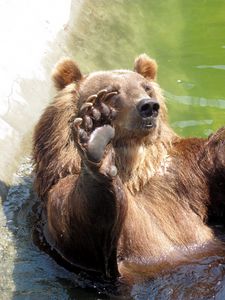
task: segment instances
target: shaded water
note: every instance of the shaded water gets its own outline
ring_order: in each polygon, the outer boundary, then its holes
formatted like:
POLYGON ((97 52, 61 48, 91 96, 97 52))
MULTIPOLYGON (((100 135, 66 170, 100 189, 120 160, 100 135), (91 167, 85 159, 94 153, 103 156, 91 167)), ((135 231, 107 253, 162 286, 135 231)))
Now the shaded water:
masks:
MULTIPOLYGON (((64 38, 64 52, 71 55, 77 60, 84 72, 101 69, 132 68, 134 57, 144 51, 157 59, 159 66, 159 74, 158 79, 165 92, 169 109, 170 122, 177 133, 186 136, 206 136, 225 124, 225 29, 225 2, 221 0, 172 0, 164 1, 100 0, 94 1, 75 1, 80 3, 80 9, 75 19, 72 5, 70 21, 64 31, 57 33, 64 38)), ((55 263, 55 261, 35 247, 31 239, 33 219, 32 207, 35 201, 32 189, 31 162, 27 157, 15 176, 0 214, 0 229, 1 233, 0 248, 0 299, 106 299, 110 298, 157 299, 225 299, 225 258, 217 256, 194 262, 188 265, 180 267, 170 274, 163 274, 157 278, 135 285, 131 289, 125 286, 119 288, 119 295, 113 296, 101 286, 96 286, 88 279, 84 279, 69 272, 55 263)), ((48 45, 53 53, 55 45, 54 41, 48 45)), ((26 80, 21 86, 31 85, 32 81, 26 80)), ((3 182, 0 182, 1 191, 6 187, 3 182)), ((35 111, 36 116, 41 111, 35 111)))

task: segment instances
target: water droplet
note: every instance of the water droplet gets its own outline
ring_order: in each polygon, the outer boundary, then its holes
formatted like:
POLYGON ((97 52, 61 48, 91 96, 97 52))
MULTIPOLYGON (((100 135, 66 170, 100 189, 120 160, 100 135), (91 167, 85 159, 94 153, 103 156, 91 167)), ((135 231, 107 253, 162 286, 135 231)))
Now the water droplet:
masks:
POLYGON ((217 282, 217 286, 221 285, 221 281, 220 280, 217 282))

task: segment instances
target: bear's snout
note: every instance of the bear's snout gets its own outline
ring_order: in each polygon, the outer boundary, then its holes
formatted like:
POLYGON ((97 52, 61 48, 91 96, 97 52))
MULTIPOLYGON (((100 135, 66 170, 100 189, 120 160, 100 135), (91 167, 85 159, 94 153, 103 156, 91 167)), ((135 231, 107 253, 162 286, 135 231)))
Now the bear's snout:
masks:
POLYGON ((137 104, 136 107, 139 113, 142 118, 155 117, 157 117, 160 106, 157 100, 148 98, 143 98, 145 99, 141 99, 137 104))

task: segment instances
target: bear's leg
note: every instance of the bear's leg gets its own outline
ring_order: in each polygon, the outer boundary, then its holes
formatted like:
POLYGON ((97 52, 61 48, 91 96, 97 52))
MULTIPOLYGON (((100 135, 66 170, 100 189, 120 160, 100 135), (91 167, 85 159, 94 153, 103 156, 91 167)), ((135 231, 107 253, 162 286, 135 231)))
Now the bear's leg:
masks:
POLYGON ((203 151, 200 157, 199 164, 207 178, 209 188, 210 202, 208 206, 209 220, 218 222, 222 221, 225 225, 225 127, 219 129, 216 133, 212 134, 205 143, 203 151))
POLYGON ((80 154, 82 167, 74 187, 69 196, 69 234, 70 238, 67 243, 67 247, 65 255, 71 260, 87 269, 97 271, 102 273, 108 278, 114 278, 118 276, 117 257, 117 248, 118 242, 126 214, 127 205, 126 194, 116 170, 113 146, 110 143, 114 136, 114 128, 110 125, 111 121, 115 116, 115 111, 102 101, 111 96, 117 92, 103 90, 90 99, 95 100, 95 104, 90 104, 90 100, 81 107, 79 115, 74 121, 73 127, 75 140, 80 154))

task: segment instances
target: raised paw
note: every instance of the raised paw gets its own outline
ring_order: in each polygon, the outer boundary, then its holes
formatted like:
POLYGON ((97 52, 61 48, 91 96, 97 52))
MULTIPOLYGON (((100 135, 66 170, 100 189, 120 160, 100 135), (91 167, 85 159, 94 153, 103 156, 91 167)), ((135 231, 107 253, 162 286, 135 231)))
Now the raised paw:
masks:
MULTIPOLYGON (((116 111, 112 106, 108 105, 108 100, 114 96, 118 94, 118 92, 115 88, 111 87, 102 90, 97 93, 97 94, 89 96, 87 100, 81 107, 79 111, 79 116, 83 118, 87 118, 87 115, 92 120, 94 124, 93 123, 94 128, 99 127, 105 124, 111 124, 111 122, 115 119, 116 115, 116 111)), ((90 123, 90 121, 88 118, 88 122, 90 123)), ((85 124, 87 123, 86 121, 85 124)))
POLYGON ((76 135, 78 146, 82 153, 88 161, 95 163, 100 163, 106 155, 106 150, 107 146, 111 141, 114 137, 115 133, 115 129, 111 125, 112 121, 116 115, 116 111, 111 107, 107 104, 107 100, 114 95, 119 94, 116 90, 104 89, 99 92, 95 95, 90 96, 87 100, 81 107, 79 111, 79 117, 74 120, 74 127, 76 135))

